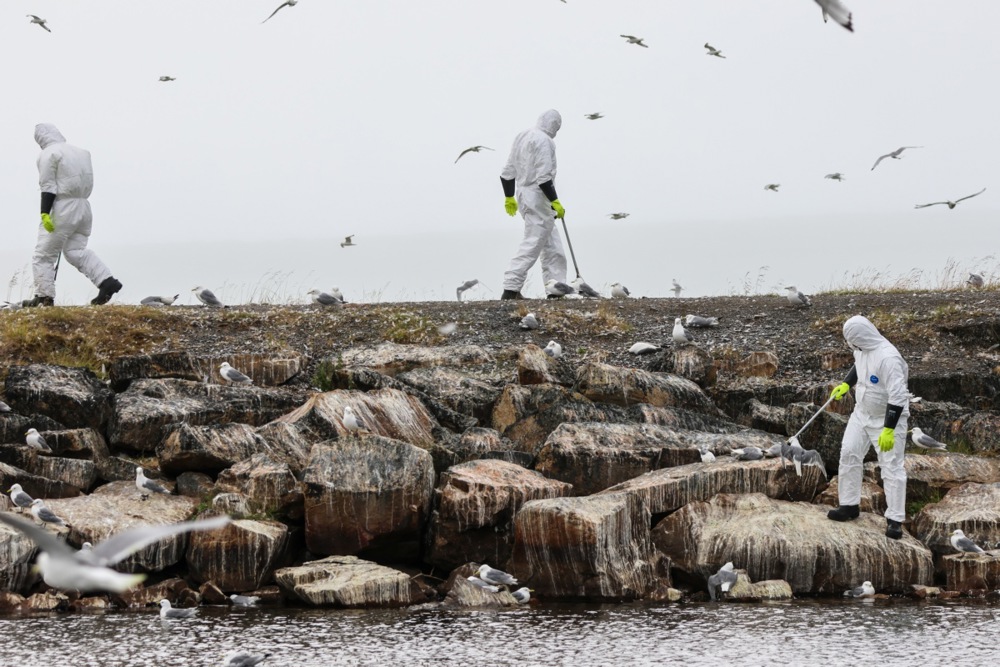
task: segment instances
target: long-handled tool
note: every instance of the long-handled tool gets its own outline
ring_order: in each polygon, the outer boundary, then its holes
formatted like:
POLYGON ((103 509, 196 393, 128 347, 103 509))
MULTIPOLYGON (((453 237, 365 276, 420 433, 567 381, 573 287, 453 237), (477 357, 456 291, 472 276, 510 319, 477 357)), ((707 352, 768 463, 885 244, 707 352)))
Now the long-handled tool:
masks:
POLYGON ((572 244, 570 239, 566 225, 565 218, 561 218, 563 227, 567 242, 570 252, 576 274, 576 279, 581 277, 575 257, 572 244))
MULTIPOLYGON (((789 445, 799 445, 798 436, 802 434, 817 417, 826 410, 826 409, 834 399, 832 392, 830 396, 827 400, 807 421, 794 435, 790 437, 787 441, 789 445)), ((781 456, 782 468, 786 494, 790 501, 792 498, 788 489, 788 475, 785 455, 782 451, 781 456)))

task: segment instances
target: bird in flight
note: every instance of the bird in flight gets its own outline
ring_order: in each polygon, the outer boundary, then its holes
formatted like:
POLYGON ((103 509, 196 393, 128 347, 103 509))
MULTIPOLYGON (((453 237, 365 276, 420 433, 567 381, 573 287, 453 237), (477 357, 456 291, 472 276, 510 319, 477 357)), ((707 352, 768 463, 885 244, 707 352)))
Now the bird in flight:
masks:
POLYGON ((675 280, 677 279, 672 279, 672 286, 671 290, 673 291, 675 297, 679 297, 684 288, 675 280))
POLYGON ((836 173, 828 174, 823 178, 828 179, 834 180, 840 182, 846 179, 843 174, 839 172, 834 172, 836 173))
POLYGON ((644 38, 636 37, 635 36, 622 34, 621 37, 626 39, 628 44, 634 44, 645 48, 649 46, 643 43, 644 38))
POLYGON ((953 201, 934 202, 926 204, 914 205, 918 209, 941 204, 947 205, 949 209, 954 209, 959 202, 975 197, 983 193, 986 188, 983 188, 981 191, 953 201))
POLYGON ((707 55, 714 56, 725 59, 726 58, 721 51, 713 47, 708 43, 706 42, 703 47, 707 49, 707 55))
POLYGON ((276 14, 283 8, 287 6, 292 7, 297 4, 298 0, 286 0, 285 2, 278 6, 270 16, 261 23, 266 22, 276 14))
POLYGON ((901 159, 901 155, 904 150, 909 149, 918 148, 922 148, 922 146, 903 146, 885 155, 880 156, 876 161, 871 170, 874 170, 879 164, 882 160, 886 158, 901 159))
POLYGON ((630 214, 626 212, 617 212, 608 215, 613 220, 620 220, 628 217, 630 214))
POLYGON ((599 112, 594 112, 596 113, 585 114, 586 119, 595 120, 600 119, 605 117, 599 112))
POLYGON ((30 14, 26 16, 31 18, 31 23, 38 25, 46 31, 51 33, 51 30, 47 27, 46 23, 46 19, 41 18, 35 15, 30 14))
POLYGON ((771 184, 767 184, 764 188, 765 190, 769 190, 774 192, 778 192, 778 188, 780 187, 780 184, 776 184, 772 183, 771 184))
POLYGON ((159 81, 162 82, 166 82, 175 81, 176 79, 177 78, 165 75, 159 77, 159 81))
POLYGON ((352 241, 353 235, 348 235, 350 236, 346 236, 344 241, 340 243, 341 248, 345 247, 350 246, 355 246, 356 244, 352 241))
POLYGON ((827 22, 828 18, 832 17, 836 22, 848 30, 853 32, 852 13, 840 0, 814 0, 821 6, 824 22, 827 22))
POLYGON ((479 153, 482 149, 493 151, 494 149, 481 145, 477 145, 466 149, 461 152, 454 162, 456 163, 466 154, 470 152, 474 152, 479 153))

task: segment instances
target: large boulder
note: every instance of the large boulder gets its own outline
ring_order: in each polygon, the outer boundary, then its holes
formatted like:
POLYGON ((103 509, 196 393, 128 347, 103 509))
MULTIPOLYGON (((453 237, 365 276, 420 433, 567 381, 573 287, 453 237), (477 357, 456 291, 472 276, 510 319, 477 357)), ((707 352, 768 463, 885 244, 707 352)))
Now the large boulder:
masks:
POLYGON ((572 400, 546 407, 539 412, 527 415, 501 432, 521 450, 535 456, 548 437, 561 426, 569 423, 590 422, 623 423, 632 421, 626 409, 617 406, 580 401, 572 400))
POLYGON ((940 502, 925 505, 916 516, 911 527, 911 532, 936 554, 944 555, 957 553, 950 543, 950 536, 955 529, 961 529, 968 537, 985 549, 1000 542, 1000 483, 984 484, 966 483, 950 489, 940 502))
POLYGON ((778 458, 756 461, 739 461, 727 457, 710 463, 695 463, 652 471, 601 491, 598 495, 625 493, 638 496, 656 520, 695 501, 707 501, 718 493, 735 494, 760 493, 772 498, 811 501, 819 489, 826 484, 826 478, 816 466, 805 466, 801 477, 797 476, 793 465, 787 462, 784 467, 778 458))
POLYGON ((653 373, 640 369, 624 368, 592 362, 584 365, 579 369, 577 377, 577 389, 587 398, 596 402, 626 406, 638 403, 645 403, 656 406, 674 406, 714 414, 719 412, 696 383, 676 375, 653 373))
POLYGON ((373 558, 385 557, 397 561, 418 556, 424 524, 429 515, 434 482, 434 472, 430 453, 410 444, 377 436, 367 436, 363 440, 356 438, 319 444, 315 447, 309 464, 302 475, 305 496, 306 546, 313 554, 334 555, 367 554, 373 558))
POLYGON ((373 348, 353 348, 343 352, 336 361, 338 365, 349 367, 364 367, 391 376, 418 368, 441 366, 472 366, 493 363, 493 357, 483 348, 472 345, 450 345, 446 347, 428 347, 390 343, 385 343, 373 348))
POLYGON ((908 592, 912 584, 932 584, 933 560, 931 552, 913 537, 906 535, 900 541, 885 538, 885 518, 865 513, 855 521, 844 523, 829 521, 826 507, 805 503, 774 500, 762 494, 733 495, 720 494, 707 501, 690 503, 661 521, 652 532, 655 545, 672 560, 675 568, 701 586, 723 563, 730 561, 747 572, 753 580, 784 579, 796 593, 841 593, 868 579, 879 592, 908 592))
POLYGON ((110 366, 109 375, 113 386, 119 390, 124 389, 134 379, 169 378, 198 381, 208 378, 217 383, 225 384, 218 372, 219 366, 224 360, 251 378, 256 386, 277 386, 286 383, 302 370, 308 358, 298 352, 272 353, 266 354, 248 353, 214 357, 199 358, 186 351, 169 351, 153 354, 117 357, 110 366))
POLYGON ((735 433, 745 431, 745 427, 732 422, 723 417, 675 407, 652 406, 647 404, 637 404, 626 409, 627 421, 657 425, 685 431, 697 431, 705 433, 735 433))
MULTIPOLYGON (((871 479, 862 478, 861 497, 859 507, 861 512, 883 515, 887 508, 887 504, 883 488, 871 479)), ((834 476, 824 490, 815 497, 814 503, 834 507, 839 507, 839 476, 834 476)))
POLYGON ((268 444, 270 456, 276 460, 285 463, 298 476, 308 463, 309 458, 314 442, 295 425, 280 421, 274 421, 257 428, 257 434, 268 444))
POLYGON ((398 375, 398 380, 438 400, 456 412, 473 417, 481 424, 489 424, 494 405, 501 394, 501 389, 493 384, 448 367, 438 366, 431 368, 418 369, 398 375))
POLYGON ((172 429, 157 448, 160 468, 165 474, 174 475, 189 471, 215 473, 257 454, 268 452, 269 447, 266 441, 249 425, 237 423, 201 426, 192 426, 182 423, 172 429))
MULTIPOLYGON (((975 456, 947 452, 928 454, 907 454, 903 464, 907 475, 907 500, 926 500, 935 501, 952 489, 967 483, 990 484, 1000 482, 1000 459, 975 456)), ((865 478, 874 480, 879 478, 880 473, 876 463, 866 463, 864 471, 865 478)))
POLYGON ((636 496, 624 493, 578 498, 562 498, 530 501, 515 516, 515 544, 508 571, 522 581, 529 582, 540 598, 609 601, 642 598, 656 587, 656 562, 650 539, 650 514, 636 496))
POLYGON ((94 463, 87 460, 48 455, 27 446, 20 446, 0 445, 0 462, 22 469, 30 474, 65 484, 82 492, 88 490, 94 483, 96 479, 96 469, 94 463))
POLYGON ((574 381, 573 372, 567 363, 553 358, 547 355, 542 348, 534 344, 528 344, 519 351, 517 361, 517 374, 518 382, 523 385, 548 384, 572 385, 574 381))
POLYGON ((497 459, 506 461, 530 468, 534 461, 534 457, 531 453, 521 451, 512 441, 502 436, 493 429, 474 427, 464 431, 460 436, 448 443, 445 447, 447 451, 436 457, 435 463, 436 469, 442 471, 455 465, 478 459, 497 459), (438 459, 447 459, 447 464, 442 467, 438 464, 438 459))
POLYGON ((5 394, 12 407, 22 413, 39 413, 55 420, 70 428, 91 428, 102 430, 112 414, 112 392, 91 370, 40 364, 9 367, 5 385, 5 394))
POLYGON ((328 606, 350 608, 402 607, 421 600, 419 586, 405 573, 352 556, 331 556, 321 560, 311 561, 299 566, 279 569, 274 574, 274 579, 282 590, 313 606, 328 606))
POLYGON ((26 594, 38 577, 32 570, 32 563, 36 550, 35 544, 21 532, 5 524, 0 524, 0 590, 26 594))
POLYGON ((982 554, 952 554, 944 556, 941 560, 941 565, 945 576, 947 591, 958 591, 983 590, 996 591, 1000 586, 1000 550, 989 550, 982 554))
POLYGON ((695 383, 705 389, 715 384, 718 370, 711 353, 696 345, 684 345, 674 349, 673 355, 672 372, 695 383))
POLYGON ((296 477, 286 463, 274 461, 266 454, 260 453, 240 462, 220 473, 217 480, 217 487, 222 491, 243 493, 247 496, 249 508, 253 511, 264 514, 285 516, 290 515, 301 517, 303 509, 303 495, 296 477))
POLYGON ((270 581, 273 571, 285 559, 289 538, 289 528, 283 524, 275 521, 238 520, 221 529, 195 532, 190 535, 186 556, 191 576, 198 582, 212 582, 225 592, 244 591, 255 589, 270 581))
POLYGON ((428 540, 429 546, 425 560, 433 565, 450 570, 470 560, 481 562, 504 563, 509 558, 514 540, 514 517, 521 506, 532 500, 567 496, 571 490, 569 484, 547 479, 538 473, 504 461, 496 460, 477 460, 452 467, 442 474, 435 495, 435 509, 432 515, 428 540))
POLYGON ((14 466, 0 462, 0 491, 7 491, 14 483, 20 483, 24 491, 34 498, 41 498, 45 499, 75 497, 81 494, 80 488, 61 481, 55 480, 35 474, 30 473, 14 466))
POLYGON ((0 413, 0 443, 25 444, 25 435, 29 428, 34 428, 40 432, 61 431, 67 429, 64 425, 46 416, 37 414, 30 415, 23 415, 16 412, 0 413))

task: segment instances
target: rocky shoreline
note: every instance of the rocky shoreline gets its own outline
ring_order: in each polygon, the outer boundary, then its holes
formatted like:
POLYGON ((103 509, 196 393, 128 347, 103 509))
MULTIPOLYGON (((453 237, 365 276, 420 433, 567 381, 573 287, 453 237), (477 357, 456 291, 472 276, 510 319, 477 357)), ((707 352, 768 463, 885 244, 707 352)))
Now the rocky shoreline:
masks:
POLYGON ((474 587, 465 579, 479 562, 506 569, 544 601, 705 600, 706 579, 730 560, 741 578, 727 598, 750 600, 840 594, 868 580, 880 595, 984 596, 1000 587, 1000 554, 956 556, 947 538, 956 527, 987 549, 1000 543, 1000 354, 1000 293, 971 292, 818 296, 812 309, 789 308, 776 296, 444 304, 351 304, 339 309, 251 306, 232 309, 108 307, 0 313, 0 342, 7 413, 0 413, 0 482, 6 491, 14 482, 66 520, 65 539, 76 548, 134 526, 222 514, 236 519, 224 529, 175 536, 130 555, 118 569, 149 574, 146 585, 120 595, 84 597, 48 589, 31 570, 36 547, 19 532, 0 524, 0 612, 143 607, 166 598, 177 605, 226 604, 230 593, 259 595, 264 603, 361 608, 417 605, 514 606, 514 597, 474 587), (947 453, 907 453, 908 516, 902 541, 884 538, 884 500, 874 462, 868 464, 861 520, 841 525, 825 519, 826 506, 836 504, 836 464, 850 399, 824 412, 799 439, 822 454, 828 474, 807 466, 800 477, 779 460, 736 461, 730 450, 783 442, 809 419, 851 362, 838 334, 841 322, 852 314, 866 314, 898 345, 911 367, 911 424, 953 445, 947 453), (694 345, 668 343, 673 318, 691 314, 720 318, 717 328, 693 329, 694 345), (91 341, 86 357, 73 364, 71 345, 40 353, 23 331, 91 341), (137 466, 172 492, 144 497, 133 483, 137 466), (223 360, 252 377, 253 385, 230 386, 217 374, 223 360), (24 443, 28 428, 39 430, 54 451, 42 453, 24 443), (343 426, 345 407, 351 407, 367 428, 356 434, 343 426), (539 330, 523 331, 517 324, 530 309, 542 321, 539 330), (649 356, 627 354, 637 340, 663 347, 649 356), (548 339, 564 346, 560 359, 542 353, 548 339), (117 317, 118 343, 103 340, 117 317), (715 462, 701 462, 700 448, 714 452, 715 462))

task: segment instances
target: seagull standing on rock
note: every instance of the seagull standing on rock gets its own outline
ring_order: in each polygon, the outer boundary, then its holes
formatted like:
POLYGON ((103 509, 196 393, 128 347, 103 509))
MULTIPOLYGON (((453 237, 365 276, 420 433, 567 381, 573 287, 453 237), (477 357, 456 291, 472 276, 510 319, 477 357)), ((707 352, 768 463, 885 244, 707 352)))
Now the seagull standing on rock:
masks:
POLYGON ((313 289, 306 293, 309 294, 313 304, 319 305, 324 307, 331 306, 339 306, 343 305, 342 300, 332 295, 317 289, 313 289))
POLYGON ((364 424, 354 412, 352 406, 345 406, 343 410, 343 415, 342 422, 346 430, 353 435, 366 428, 364 424))
POLYGON ((135 485, 140 492, 143 500, 147 499, 150 493, 157 493, 166 495, 170 495, 170 491, 155 481, 145 477, 142 467, 136 467, 135 485))
POLYGON ((252 379, 238 370, 234 368, 227 362, 221 362, 219 369, 220 378, 221 377, 232 385, 245 385, 253 383, 252 379))
POLYGON ((738 581, 738 576, 734 570, 733 562, 728 562, 715 573, 708 578, 708 588, 711 600, 716 600, 719 590, 723 593, 728 593, 732 586, 738 581))
POLYGON ((477 571, 479 577, 484 581, 490 584, 499 585, 518 585, 518 580, 509 574, 501 570, 493 568, 486 564, 482 564, 477 571))
POLYGON ((31 447, 36 450, 48 453, 53 451, 41 434, 34 428, 29 428, 25 435, 26 443, 31 447))
POLYGON ((685 329, 683 325, 680 317, 676 317, 672 332, 672 337, 675 343, 679 345, 686 345, 692 343, 694 339, 685 329))
POLYGON ((530 599, 530 594, 534 590, 526 587, 522 587, 518 589, 511 592, 511 594, 514 598, 519 604, 526 604, 530 599))
POLYGON ((521 320, 519 325, 521 329, 530 330, 538 329, 540 324, 539 321, 534 313, 528 312, 521 320))
POLYGON ((947 451, 947 445, 922 432, 918 426, 910 430, 912 442, 918 447, 922 449, 938 451, 947 451))
POLYGON ((715 455, 706 447, 700 447, 699 450, 701 461, 707 463, 714 462, 716 459, 715 455))
POLYGON ((950 542, 953 547, 964 555, 970 553, 976 554, 985 553, 983 549, 965 535, 961 529, 955 529, 950 537, 950 542))
POLYGON ((211 290, 198 286, 192 289, 195 295, 204 305, 212 307, 223 307, 224 305, 214 294, 211 290))
POLYGON ((812 307, 811 299, 806 295, 798 291, 794 285, 783 288, 787 290, 786 298, 789 304, 796 307, 812 307))
POLYGON ((23 512, 23 508, 30 508, 34 499, 24 491, 19 483, 14 483, 8 491, 12 502, 17 507, 19 512, 23 512))
POLYGON ((619 282, 616 282, 611 284, 611 296, 614 298, 626 298, 626 299, 630 297, 630 292, 627 287, 626 287, 619 282))
POLYGON ((583 296, 593 298, 601 298, 601 294, 591 287, 583 278, 578 276, 570 284, 577 292, 583 296))
POLYGON ((39 498, 33 500, 30 507, 30 511, 33 517, 42 525, 47 523, 62 527, 67 525, 65 521, 44 505, 43 500, 39 498))

